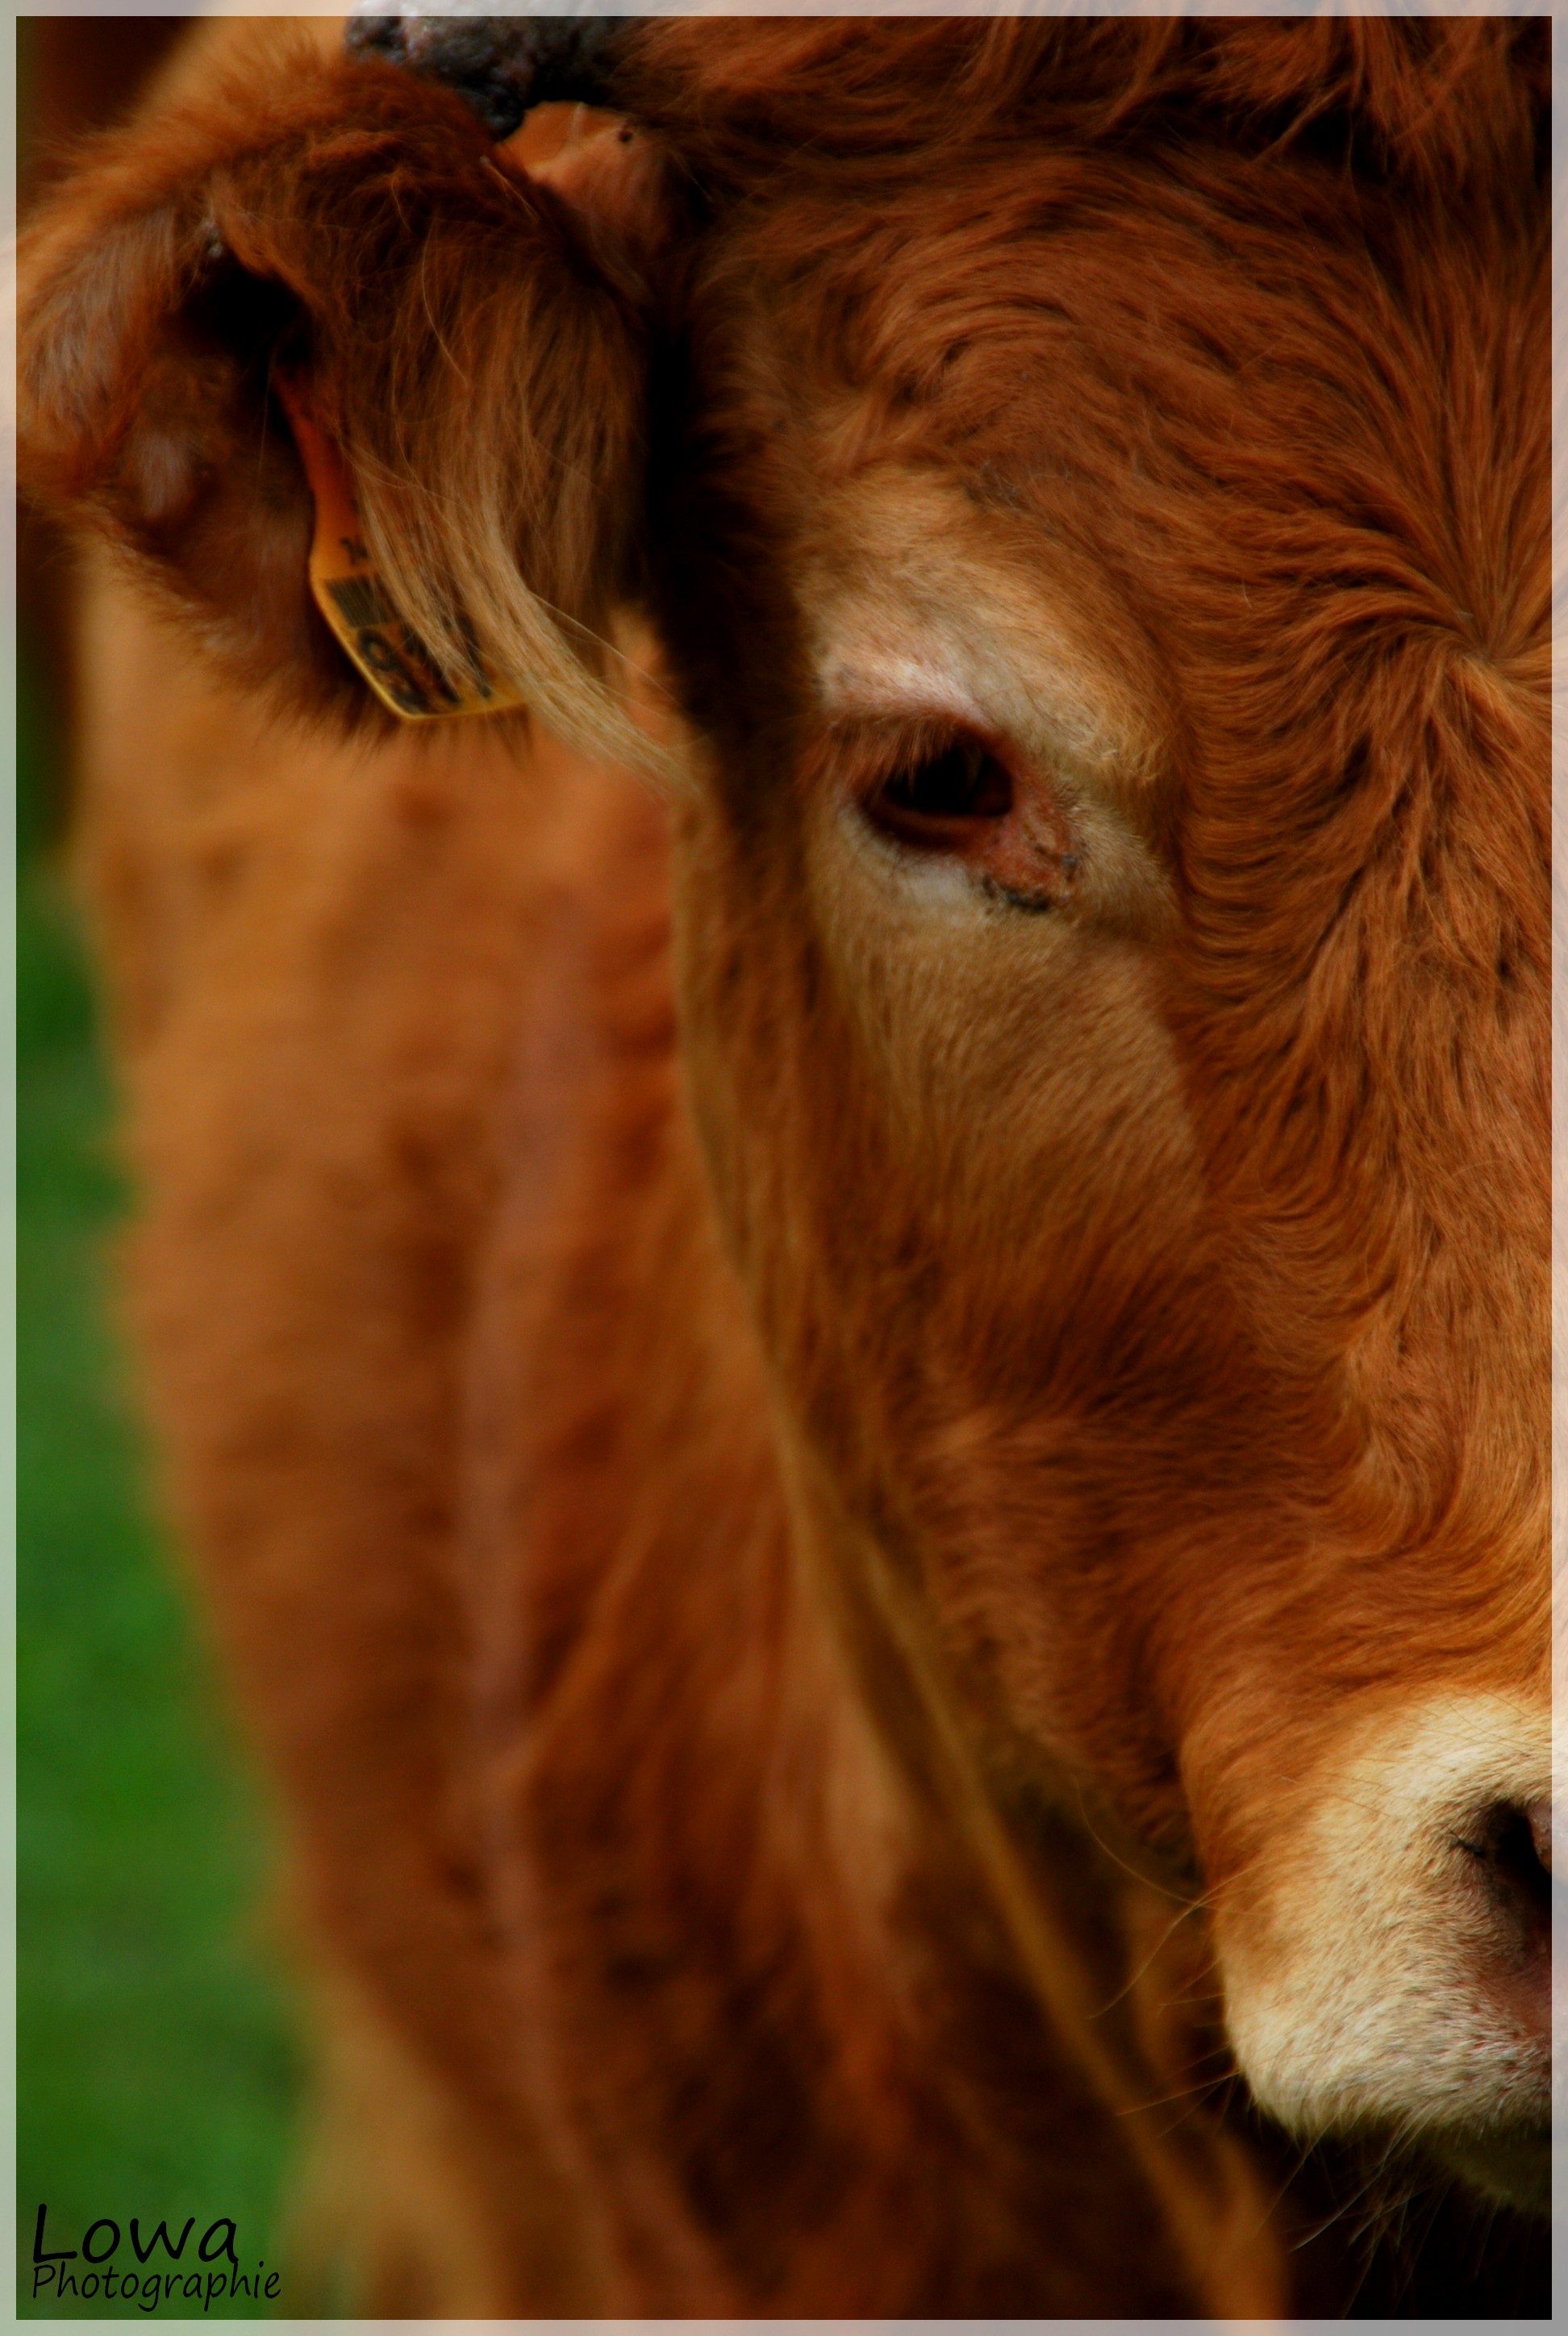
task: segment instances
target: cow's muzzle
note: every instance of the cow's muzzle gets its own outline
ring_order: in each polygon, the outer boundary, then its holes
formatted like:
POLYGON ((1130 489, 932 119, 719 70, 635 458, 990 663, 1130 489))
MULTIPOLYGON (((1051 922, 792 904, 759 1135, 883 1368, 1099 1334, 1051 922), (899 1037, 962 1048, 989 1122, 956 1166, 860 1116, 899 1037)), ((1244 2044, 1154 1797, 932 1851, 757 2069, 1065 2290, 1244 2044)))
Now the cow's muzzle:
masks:
POLYGON ((1420 2143, 1493 2192, 1534 2205, 1544 2202, 1551 2099, 1553 1878, 1550 1710, 1495 1694, 1446 1694, 1385 1713, 1320 1762, 1295 1794, 1280 1796, 1279 1820, 1248 1869, 1218 1896, 1215 1924, 1232 2043, 1259 2101, 1301 2136, 1360 2130, 1420 2143))

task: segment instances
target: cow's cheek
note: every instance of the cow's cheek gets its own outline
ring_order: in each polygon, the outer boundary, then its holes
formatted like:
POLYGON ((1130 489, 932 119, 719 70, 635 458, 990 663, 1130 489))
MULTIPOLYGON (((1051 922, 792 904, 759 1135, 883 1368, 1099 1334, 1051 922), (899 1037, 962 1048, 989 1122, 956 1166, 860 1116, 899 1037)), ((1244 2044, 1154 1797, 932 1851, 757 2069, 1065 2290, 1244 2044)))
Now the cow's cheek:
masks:
POLYGON ((990 899, 961 865, 938 856, 924 862, 890 850, 842 806, 825 801, 803 806, 797 913, 810 932, 843 1052, 840 1092, 819 1100, 824 1129, 847 1112, 873 1133, 899 1201, 918 1216, 925 1256, 940 1264, 933 1307, 969 1330, 964 1345, 979 1358, 999 1356, 1008 1394, 1050 1374, 1059 1345, 1075 1341, 1080 1314, 1115 1306, 1106 1278, 1147 1279, 1152 1249, 1179 1251, 1203 1204, 1176 1070, 1138 943, 1066 908, 1032 915, 990 899))
MULTIPOLYGON (((1126 1640, 1130 1586, 1107 1580, 1084 1511, 1057 1463, 1080 1441, 1083 1412, 1112 1399, 1130 1347, 1214 1319, 1200 1268, 1202 1204, 1176 1076, 1141 953, 1133 942, 1061 920, 996 910, 960 871, 904 871, 846 837, 832 814, 745 834, 713 790, 689 804, 679 825, 677 927, 689 1087, 729 1240, 757 1306, 781 1393, 852 1507, 917 1563, 944 1638, 1018 1737, 1094 1771, 1169 1833, 1172 1759, 1126 1640)), ((1137 1494, 1141 1428, 1135 1417, 1103 1464, 1096 1506, 1137 1494)), ((1187 1355, 1172 1363, 1161 1400, 1194 1376, 1187 1355)))

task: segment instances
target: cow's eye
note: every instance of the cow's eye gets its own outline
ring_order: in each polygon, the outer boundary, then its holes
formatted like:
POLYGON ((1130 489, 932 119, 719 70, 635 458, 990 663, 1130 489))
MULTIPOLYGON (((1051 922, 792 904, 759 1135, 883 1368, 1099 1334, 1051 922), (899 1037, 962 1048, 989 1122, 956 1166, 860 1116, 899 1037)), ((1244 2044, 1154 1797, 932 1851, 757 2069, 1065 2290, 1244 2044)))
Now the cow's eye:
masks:
POLYGON ((872 823, 908 845, 940 850, 970 840, 977 824, 1006 819, 1013 808, 1014 793, 1012 776, 980 739, 962 736, 895 769, 877 788, 864 807, 872 823))
POLYGON ((847 723, 826 734, 841 802, 847 796, 863 824, 909 857, 943 862, 966 872, 989 901, 1037 912, 1066 904, 1080 865, 1067 810, 1049 772, 984 734, 939 717, 926 721, 847 723))

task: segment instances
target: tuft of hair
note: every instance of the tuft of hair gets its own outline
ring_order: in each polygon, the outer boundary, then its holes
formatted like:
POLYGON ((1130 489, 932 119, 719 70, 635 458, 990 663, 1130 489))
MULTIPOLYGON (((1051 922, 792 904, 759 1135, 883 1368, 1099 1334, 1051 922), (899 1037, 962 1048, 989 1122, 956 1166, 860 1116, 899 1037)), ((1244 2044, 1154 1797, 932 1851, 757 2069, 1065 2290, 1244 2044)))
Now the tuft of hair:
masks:
POLYGON ((279 365, 306 371, 317 419, 347 456, 367 542, 398 611, 451 672, 466 668, 474 645, 546 725, 576 746, 664 773, 669 757, 632 718, 609 628, 639 587, 649 299, 632 243, 496 161, 489 136, 459 98, 376 61, 345 63, 281 43, 265 78, 234 70, 193 105, 172 102, 100 141, 26 237, 21 257, 19 441, 24 485, 69 521, 104 534, 158 590, 197 616, 212 645, 254 681, 352 721, 385 720, 311 606, 306 579, 311 500, 273 384, 279 365))

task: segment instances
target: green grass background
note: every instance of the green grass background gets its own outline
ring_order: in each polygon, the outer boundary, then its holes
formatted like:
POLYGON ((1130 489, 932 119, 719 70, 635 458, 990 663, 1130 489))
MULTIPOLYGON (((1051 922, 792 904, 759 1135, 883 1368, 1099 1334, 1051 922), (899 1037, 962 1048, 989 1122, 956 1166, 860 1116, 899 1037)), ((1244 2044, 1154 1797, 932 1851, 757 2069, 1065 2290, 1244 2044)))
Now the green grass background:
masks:
MULTIPOLYGON (((282 2185, 294 2122, 297 2072, 281 1965, 265 1939, 268 1854, 262 1802, 223 1723, 223 1700, 169 1549, 152 1520, 130 1367, 112 1332, 112 1239, 130 1198, 112 1151, 113 1108, 79 934, 46 826, 52 761, 37 707, 24 687, 18 758, 18 2309, 22 2316, 137 2316, 136 2302, 31 2300, 36 2207, 46 2202, 50 2246, 74 2245, 101 2215, 122 2226, 116 2269, 134 2268, 127 2223, 196 2220, 186 2260, 215 2217, 234 2218, 242 2268, 273 2257, 282 2185)), ((179 2297, 161 2303, 158 2317, 196 2315, 200 2306, 179 2297)))

